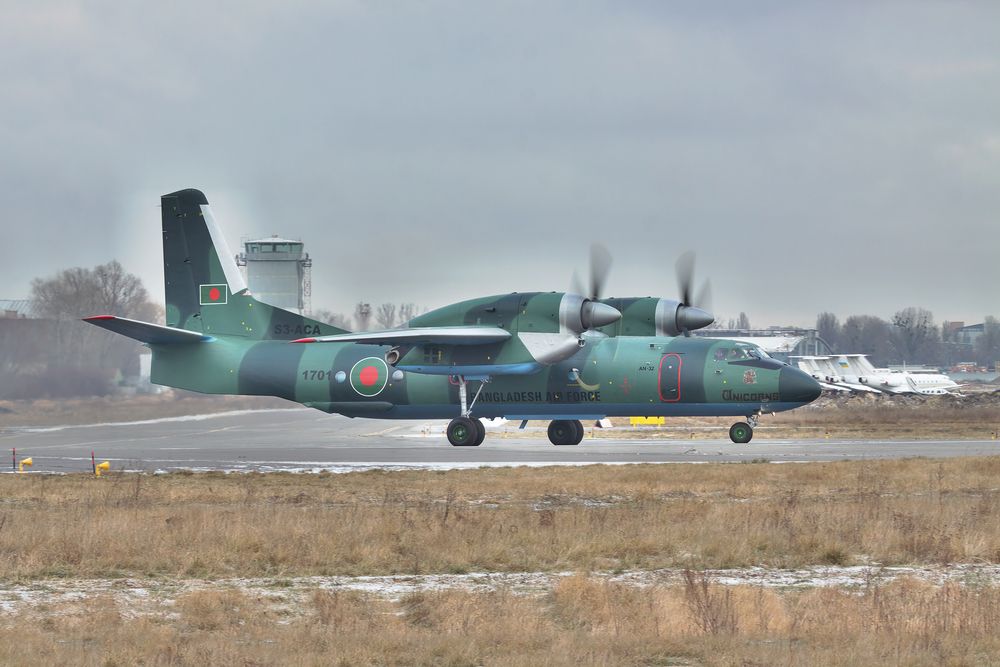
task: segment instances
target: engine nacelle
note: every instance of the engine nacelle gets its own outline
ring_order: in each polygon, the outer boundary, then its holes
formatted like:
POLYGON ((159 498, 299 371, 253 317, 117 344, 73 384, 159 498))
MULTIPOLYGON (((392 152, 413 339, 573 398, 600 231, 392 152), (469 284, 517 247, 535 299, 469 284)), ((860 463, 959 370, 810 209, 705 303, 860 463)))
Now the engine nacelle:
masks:
POLYGON ((685 331, 691 331, 705 327, 714 322, 714 315, 696 307, 683 305, 680 301, 662 298, 657 300, 654 314, 655 336, 674 336, 681 335, 685 331))
POLYGON ((622 312, 607 304, 585 298, 578 294, 566 293, 561 299, 559 309, 559 317, 560 331, 571 333, 579 335, 588 330, 610 325, 622 318, 622 312))

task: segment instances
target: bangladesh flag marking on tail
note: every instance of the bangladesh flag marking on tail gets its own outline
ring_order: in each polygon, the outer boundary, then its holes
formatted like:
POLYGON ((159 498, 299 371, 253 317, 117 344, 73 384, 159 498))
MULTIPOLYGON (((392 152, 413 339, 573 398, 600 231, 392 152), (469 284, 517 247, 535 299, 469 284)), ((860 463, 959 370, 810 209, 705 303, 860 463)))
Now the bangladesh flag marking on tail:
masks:
POLYGON ((387 363, 382 359, 377 357, 368 357, 357 362, 351 370, 350 379, 352 388, 359 394, 366 397, 373 397, 377 395, 385 388, 389 375, 387 363))
POLYGON ((200 287, 200 305, 221 305, 228 303, 228 288, 227 284, 202 284, 200 287))

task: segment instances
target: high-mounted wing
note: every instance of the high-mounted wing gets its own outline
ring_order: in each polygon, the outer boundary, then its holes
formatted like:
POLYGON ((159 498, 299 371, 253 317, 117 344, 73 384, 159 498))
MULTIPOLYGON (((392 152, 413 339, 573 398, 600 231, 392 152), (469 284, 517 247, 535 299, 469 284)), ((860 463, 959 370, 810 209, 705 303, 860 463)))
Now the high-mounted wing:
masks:
POLYGON ((144 343, 161 345, 166 344, 194 343, 214 340, 211 336, 191 331, 124 318, 108 315, 99 315, 85 318, 84 321, 144 343))
POLYGON ((295 339, 292 343, 313 343, 338 342, 378 345, 422 345, 427 344, 469 346, 482 345, 502 342, 511 338, 511 332, 498 327, 455 326, 453 327, 423 327, 343 334, 329 336, 295 339))

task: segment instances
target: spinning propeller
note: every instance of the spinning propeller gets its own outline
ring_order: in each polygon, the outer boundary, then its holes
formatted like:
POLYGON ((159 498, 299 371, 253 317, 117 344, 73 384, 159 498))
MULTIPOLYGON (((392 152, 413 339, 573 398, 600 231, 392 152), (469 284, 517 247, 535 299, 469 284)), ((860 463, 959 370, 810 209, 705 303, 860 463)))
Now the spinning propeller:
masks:
MULTIPOLYGON (((676 264, 676 272, 681 300, 656 299, 653 317, 655 324, 655 335, 666 336, 684 335, 689 336, 691 331, 708 326, 715 320, 711 312, 711 285, 706 278, 695 297, 693 288, 695 256, 690 250, 679 257, 676 264)), ((591 246, 590 257, 589 297, 582 297, 581 318, 588 328, 604 326, 618 320, 621 316, 620 311, 600 302, 601 297, 608 279, 612 262, 612 255, 603 244, 596 243, 591 246)), ((584 295, 584 289, 575 271, 571 283, 571 295, 584 295)))
POLYGON ((589 297, 582 297, 583 289, 580 283, 578 275, 574 272, 571 283, 571 292, 566 296, 581 299, 579 320, 582 330, 574 326, 575 322, 569 323, 569 328, 579 333, 585 330, 603 327, 613 323, 620 319, 622 315, 620 311, 610 305, 599 302, 601 293, 607 281, 612 261, 612 257, 607 248, 600 244, 595 243, 591 246, 590 263, 590 284, 589 297))
POLYGON ((684 336, 690 336, 690 331, 708 326, 714 321, 714 316, 709 312, 711 305, 711 286, 709 280, 705 280, 698 294, 697 301, 692 298, 692 289, 694 281, 694 272, 695 256, 693 252, 689 251, 682 254, 678 259, 676 265, 676 273, 681 296, 676 315, 676 321, 677 327, 684 336))

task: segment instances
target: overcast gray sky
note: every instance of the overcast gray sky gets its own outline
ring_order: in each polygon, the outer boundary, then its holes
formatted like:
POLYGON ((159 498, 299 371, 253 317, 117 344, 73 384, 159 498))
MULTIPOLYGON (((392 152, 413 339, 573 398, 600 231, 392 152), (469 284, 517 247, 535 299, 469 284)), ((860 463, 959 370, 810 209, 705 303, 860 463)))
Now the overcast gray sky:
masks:
POLYGON ((43 2, 7 0, 0 7, 0 298, 27 297, 31 278, 117 258, 162 301, 158 195, 188 186, 204 190, 233 247, 242 237, 275 233, 303 239, 314 260, 314 306, 349 312, 356 300, 410 302, 432 307, 474 296, 513 291, 566 290, 573 269, 585 270, 590 242, 605 241, 615 256, 609 294, 676 296, 673 261, 686 248, 697 251, 699 277, 712 277, 715 314, 726 318, 746 310, 754 324, 813 324, 817 312, 890 314, 907 305, 928 307, 941 319, 976 321, 1000 308, 1000 3, 886 3, 434 2, 43 2))

